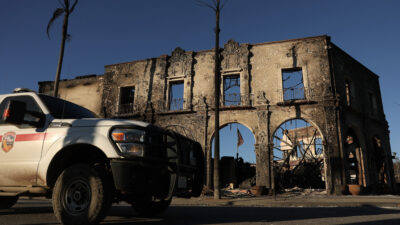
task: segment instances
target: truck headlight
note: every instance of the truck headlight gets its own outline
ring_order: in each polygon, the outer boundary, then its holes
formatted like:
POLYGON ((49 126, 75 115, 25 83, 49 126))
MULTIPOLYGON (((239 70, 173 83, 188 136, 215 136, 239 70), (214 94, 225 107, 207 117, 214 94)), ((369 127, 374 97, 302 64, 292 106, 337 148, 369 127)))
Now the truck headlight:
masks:
POLYGON ((136 156, 143 157, 144 155, 144 143, 145 131, 143 130, 136 129, 122 128, 118 128, 114 130, 113 130, 111 134, 112 139, 116 144, 121 152, 121 153, 126 154, 132 156, 136 156))

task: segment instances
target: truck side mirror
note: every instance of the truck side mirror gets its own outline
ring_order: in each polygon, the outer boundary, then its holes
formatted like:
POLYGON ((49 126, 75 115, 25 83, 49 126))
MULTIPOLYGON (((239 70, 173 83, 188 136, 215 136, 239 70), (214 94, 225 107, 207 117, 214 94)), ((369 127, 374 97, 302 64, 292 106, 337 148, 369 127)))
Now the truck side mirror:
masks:
POLYGON ((15 125, 19 125, 24 123, 24 117, 26 110, 26 103, 24 102, 14 100, 10 100, 7 104, 2 114, 2 118, 1 118, 4 123, 14 124, 15 125))

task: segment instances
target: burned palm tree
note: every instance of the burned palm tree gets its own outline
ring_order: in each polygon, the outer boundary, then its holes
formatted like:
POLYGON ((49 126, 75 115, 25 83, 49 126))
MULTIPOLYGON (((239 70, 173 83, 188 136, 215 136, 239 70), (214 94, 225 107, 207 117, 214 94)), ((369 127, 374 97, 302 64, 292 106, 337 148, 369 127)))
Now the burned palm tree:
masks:
POLYGON ((55 10, 52 17, 48 23, 47 28, 47 34, 50 40, 50 36, 49 31, 54 21, 59 17, 64 14, 64 17, 62 29, 62 38, 58 63, 55 82, 54 85, 54 91, 53 93, 54 97, 58 97, 58 89, 60 76, 62 67, 64 52, 65 45, 66 39, 67 41, 69 37, 68 30, 68 22, 70 14, 73 12, 79 0, 75 0, 72 5, 70 0, 58 0, 58 1, 62 7, 55 10))

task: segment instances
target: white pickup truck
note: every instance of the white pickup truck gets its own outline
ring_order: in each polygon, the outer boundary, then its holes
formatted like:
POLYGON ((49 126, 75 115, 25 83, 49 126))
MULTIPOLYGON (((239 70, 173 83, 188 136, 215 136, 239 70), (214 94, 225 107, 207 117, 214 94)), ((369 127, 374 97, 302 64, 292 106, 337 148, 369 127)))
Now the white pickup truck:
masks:
POLYGON ((105 216, 107 211, 114 202, 127 201, 138 213, 149 216, 161 213, 167 209, 173 195, 190 197, 200 195, 203 185, 204 158, 200 144, 173 132, 165 130, 144 122, 130 120, 102 119, 97 118, 87 109, 64 100, 32 92, 24 92, 4 95, 0 95, 0 138, 1 142, 0 157, 0 210, 12 207, 17 201, 19 196, 43 196, 51 198, 55 215, 62 224, 98 224, 105 216))

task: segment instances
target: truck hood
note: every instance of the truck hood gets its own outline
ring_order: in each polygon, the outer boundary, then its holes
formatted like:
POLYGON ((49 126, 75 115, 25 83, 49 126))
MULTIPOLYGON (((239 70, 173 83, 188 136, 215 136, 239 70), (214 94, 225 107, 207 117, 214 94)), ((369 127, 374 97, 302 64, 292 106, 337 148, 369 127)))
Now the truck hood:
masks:
POLYGON ((89 119, 56 119, 52 121, 52 124, 56 123, 69 124, 73 127, 88 127, 105 126, 126 125, 131 125, 145 127, 149 126, 150 124, 146 122, 132 120, 112 119, 100 119, 93 118, 89 119))

